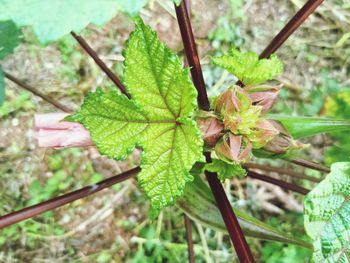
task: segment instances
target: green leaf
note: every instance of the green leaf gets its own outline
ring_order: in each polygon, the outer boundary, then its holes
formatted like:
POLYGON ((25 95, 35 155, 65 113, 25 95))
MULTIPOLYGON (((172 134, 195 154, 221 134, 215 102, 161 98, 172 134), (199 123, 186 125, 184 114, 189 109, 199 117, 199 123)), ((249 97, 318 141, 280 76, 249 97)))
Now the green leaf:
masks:
POLYGON ((0 59, 4 59, 8 54, 12 53, 15 48, 16 47, 20 44, 22 35, 20 30, 13 21, 9 20, 5 21, 0 21, 0 59))
MULTIPOLYGON (((186 186, 184 195, 178 199, 176 205, 186 213, 191 219, 199 222, 204 225, 221 232, 227 233, 227 229, 221 215, 211 191, 197 173, 197 175, 193 174, 194 178, 194 181, 186 186)), ((246 214, 235 208, 233 208, 234 212, 238 218, 241 227, 245 235, 266 240, 271 240, 299 245, 310 249, 310 245, 309 243, 282 232, 257 219, 246 214)))
POLYGON ((182 0, 173 0, 174 3, 178 6, 179 6, 182 0))
POLYGON ((283 72, 283 66, 282 62, 278 59, 276 55, 272 55, 269 59, 259 59, 259 57, 256 53, 252 52, 240 52, 236 49, 232 48, 228 54, 220 57, 212 57, 213 63, 225 69, 234 75, 246 85, 252 85, 259 84, 272 79, 283 72))
POLYGON ((135 30, 130 36, 124 51, 125 61, 124 79, 128 92, 134 97, 130 99, 116 91, 105 93, 98 89, 95 93, 90 93, 85 99, 84 103, 79 111, 68 119, 80 122, 90 131, 92 138, 101 153, 115 159, 124 159, 136 146, 143 149, 141 160, 141 171, 138 175, 139 182, 152 202, 153 213, 157 213, 160 208, 174 203, 176 198, 182 195, 186 183, 193 179, 189 172, 195 162, 203 159, 202 150, 203 142, 196 124, 190 117, 196 106, 196 90, 189 78, 188 70, 182 68, 182 63, 174 53, 159 40, 155 32, 138 18, 135 30))
POLYGON ((73 31, 79 31, 86 27, 89 23, 92 23, 101 26, 114 17, 119 10, 134 16, 145 4, 147 0, 88 0, 90 1, 82 0, 32 0, 29 2, 26 0, 2 0, 0 3, 0 20, 13 20, 19 26, 32 26, 34 31, 41 43, 47 43, 55 40, 73 31))
POLYGON ((340 120, 328 118, 303 117, 299 116, 288 116, 269 114, 267 118, 281 122, 290 134, 296 139, 315 135, 321 133, 327 133, 331 132, 349 130, 350 126, 350 120, 340 120))
POLYGON ((312 238, 314 247, 313 262, 350 262, 350 245, 350 201, 350 162, 334 163, 331 167, 331 171, 322 182, 317 185, 306 197, 304 201, 304 207, 305 219, 304 223, 307 234, 312 238))
POLYGON ((0 65, 0 106, 2 106, 4 102, 5 96, 5 87, 4 74, 2 69, 0 65))
POLYGON ((221 160, 217 159, 213 159, 211 163, 207 164, 206 163, 205 169, 210 172, 214 172, 218 173, 218 177, 222 182, 226 179, 230 179, 234 177, 238 177, 242 178, 242 177, 246 176, 247 173, 245 169, 243 169, 241 165, 237 164, 231 164, 221 160))

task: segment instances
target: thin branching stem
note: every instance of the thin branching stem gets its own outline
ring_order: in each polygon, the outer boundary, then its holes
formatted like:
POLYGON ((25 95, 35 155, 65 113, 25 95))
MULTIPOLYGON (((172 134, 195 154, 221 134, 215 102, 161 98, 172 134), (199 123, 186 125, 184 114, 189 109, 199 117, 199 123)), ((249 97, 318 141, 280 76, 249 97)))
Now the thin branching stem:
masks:
POLYGON ((116 75, 112 72, 110 68, 108 68, 106 64, 101 60, 97 54, 90 46, 85 40, 84 38, 78 35, 74 32, 72 30, 71 34, 76 40, 80 45, 87 53, 96 63, 101 69, 117 87, 124 94, 130 98, 130 97, 127 92, 125 87, 116 75))
POLYGON ((281 187, 282 188, 298 193, 303 194, 301 195, 306 195, 310 190, 300 186, 286 182, 275 178, 264 175, 261 174, 251 170, 248 170, 247 176, 251 178, 252 178, 276 185, 281 187))
POLYGON ((292 170, 279 167, 275 167, 267 165, 260 164, 254 163, 247 163, 243 165, 245 168, 262 170, 264 171, 273 172, 293 177, 293 178, 304 179, 313 182, 320 182, 322 179, 311 176, 306 175, 302 173, 299 173, 292 170))
POLYGON ((105 179, 97 183, 63 195, 54 198, 38 204, 23 209, 0 217, 0 229, 14 224, 29 218, 31 218, 43 213, 54 209, 77 200, 88 196, 104 189, 118 183, 130 178, 136 175, 140 170, 139 166, 115 176, 105 179))
POLYGON ((301 166, 315 170, 317 170, 323 172, 329 173, 330 171, 330 169, 326 166, 310 161, 302 159, 292 159, 291 162, 297 165, 301 166))
POLYGON ((186 232, 187 247, 188 253, 188 257, 189 263, 194 263, 195 261, 194 247, 192 235, 192 223, 190 218, 185 214, 184 215, 184 221, 186 232))
POLYGON ((40 91, 30 85, 25 83, 19 79, 10 74, 6 72, 4 72, 5 77, 15 83, 22 88, 29 91, 35 95, 41 98, 52 105, 58 109, 63 111, 66 112, 72 112, 73 110, 57 101, 44 94, 40 91))
MULTIPOLYGON (((188 63, 191 68, 191 74, 193 82, 198 92, 198 98, 197 98, 199 107, 203 110, 210 110, 210 105, 207 94, 196 45, 188 12, 185 1, 182 1, 180 5, 175 7, 177 18, 183 42, 188 63)), ((205 174, 217 203, 219 209, 221 213, 236 252, 241 262, 255 262, 242 230, 240 227, 238 220, 232 209, 231 205, 219 180, 216 173, 205 172, 205 174)), ((210 153, 206 153, 206 158, 207 162, 211 162, 210 153)))
POLYGON ((260 55, 260 58, 267 58, 277 50, 295 31, 315 10, 323 1, 324 0, 308 0, 305 4, 289 21, 282 29, 273 39, 270 43, 263 51, 260 55))

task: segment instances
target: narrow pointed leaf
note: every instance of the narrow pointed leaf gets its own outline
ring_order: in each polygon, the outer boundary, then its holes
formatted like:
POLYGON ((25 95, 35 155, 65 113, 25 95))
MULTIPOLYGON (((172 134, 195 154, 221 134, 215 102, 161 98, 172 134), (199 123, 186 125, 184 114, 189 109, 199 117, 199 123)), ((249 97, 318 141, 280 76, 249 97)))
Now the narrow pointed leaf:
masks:
MULTIPOLYGON (((199 222, 215 230, 222 232, 227 232, 226 228, 220 212, 217 207, 215 200, 209 188, 198 175, 194 175, 195 179, 192 183, 186 185, 185 193, 177 202, 177 206, 185 212, 190 218, 199 222)), ((310 245, 309 243, 281 232, 266 224, 244 213, 237 209, 233 208, 234 212, 237 216, 241 227, 244 233, 248 236, 266 240, 271 240, 299 245, 310 249, 310 245)))
POLYGON ((182 195, 186 183, 193 179, 189 172, 195 162, 203 159, 202 150, 203 141, 195 122, 191 118, 191 114, 195 109, 197 93, 188 75, 188 70, 182 68, 182 63, 174 53, 159 40, 155 32, 138 18, 136 22, 135 31, 131 34, 123 53, 125 57, 125 67, 124 78, 127 90, 133 96, 132 100, 116 91, 105 93, 99 90, 87 96, 80 110, 68 119, 80 122, 89 130, 93 139, 101 153, 115 159, 124 159, 136 146, 143 149, 141 160, 141 171, 138 175, 139 182, 147 195, 152 200, 153 215, 157 214, 162 207, 173 204, 178 196, 182 195))
POLYGON ((295 139, 312 136, 318 134, 322 133, 326 133, 338 131, 349 130, 350 128, 350 120, 340 120, 328 118, 303 117, 291 116, 275 115, 271 114, 267 116, 270 119, 275 120, 281 122, 288 131, 295 139))
POLYGON ((331 171, 324 180, 313 189, 306 197, 304 201, 305 212, 304 223, 307 233, 313 240, 314 247, 313 262, 350 262, 350 201, 350 162, 334 163, 331 167, 331 171))

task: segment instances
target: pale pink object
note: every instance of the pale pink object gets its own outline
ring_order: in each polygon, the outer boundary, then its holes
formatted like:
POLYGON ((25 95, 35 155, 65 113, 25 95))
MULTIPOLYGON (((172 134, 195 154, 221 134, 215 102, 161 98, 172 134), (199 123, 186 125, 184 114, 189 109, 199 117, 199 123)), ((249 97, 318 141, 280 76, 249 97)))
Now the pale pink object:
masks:
POLYGON ((90 135, 89 131, 87 130, 79 123, 63 121, 64 118, 70 114, 62 113, 51 113, 47 114, 35 114, 34 119, 34 127, 37 132, 37 138, 39 147, 53 148, 74 147, 78 147, 89 146, 93 145, 90 135))
POLYGON ((271 109, 277 98, 280 90, 283 85, 281 83, 280 85, 274 86, 266 86, 268 85, 246 87, 247 92, 248 91, 250 99, 252 100, 252 102, 256 105, 262 106, 262 112, 265 113, 269 111, 271 109))
POLYGON ((243 136, 240 136, 231 133, 224 135, 224 136, 220 142, 216 144, 215 150, 218 156, 227 159, 236 163, 239 163, 246 162, 248 159, 252 150, 252 143, 248 141, 243 139, 243 136))
POLYGON ((215 146, 216 143, 222 132, 224 128, 224 125, 217 119, 213 117, 209 117, 205 118, 199 118, 197 119, 197 123, 202 133, 202 135, 203 139, 207 146, 211 147, 215 146))

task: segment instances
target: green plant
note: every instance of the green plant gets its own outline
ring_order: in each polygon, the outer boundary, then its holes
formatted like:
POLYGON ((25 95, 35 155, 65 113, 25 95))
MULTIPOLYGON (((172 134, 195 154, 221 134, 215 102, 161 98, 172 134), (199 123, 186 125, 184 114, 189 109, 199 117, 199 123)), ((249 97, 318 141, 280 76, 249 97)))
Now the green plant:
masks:
MULTIPOLYGON (((280 74, 283 68, 280 60, 272 54, 280 44, 273 43, 259 56, 252 52, 244 53, 234 49, 222 57, 213 58, 214 63, 226 69, 240 80, 209 103, 205 88, 189 22, 186 6, 183 2, 176 9, 187 58, 191 69, 193 85, 189 78, 189 70, 183 69, 179 58, 157 38, 157 34, 136 17, 136 28, 130 36, 123 54, 125 58, 123 82, 113 75, 78 35, 72 34, 121 90, 105 92, 100 89, 87 95, 80 110, 64 119, 70 122, 80 122, 90 131, 92 142, 84 129, 76 123, 56 123, 51 127, 38 127, 43 136, 56 131, 65 135, 62 140, 49 142, 55 147, 66 146, 64 139, 74 138, 70 132, 79 132, 76 143, 86 140, 88 145, 94 143, 102 153, 113 159, 124 159, 136 146, 143 149, 141 165, 118 176, 67 195, 71 201, 102 189, 118 181, 124 180, 137 173, 140 185, 152 202, 152 217, 157 216, 162 208, 176 203, 191 217, 216 229, 227 230, 234 244, 239 259, 246 262, 254 261, 238 222, 237 216, 245 233, 250 236, 296 244, 308 248, 312 247, 308 242, 289 236, 236 209, 232 209, 218 178, 222 180, 246 175, 258 178, 259 174, 244 167, 252 155, 258 158, 284 159, 327 172, 327 168, 297 158, 306 146, 295 139, 321 133, 349 129, 349 121, 316 118, 276 116, 265 114, 272 106, 281 86, 262 84, 280 74), (205 174, 211 188, 212 194, 202 179, 201 174, 205 174), (197 94, 198 104, 194 103, 197 94)), ((313 257, 317 259, 344 259, 348 244, 346 236, 336 237, 337 244, 329 250, 329 241, 343 229, 348 230, 348 224, 337 221, 338 233, 330 233, 326 220, 335 218, 322 218, 317 209, 328 209, 319 199, 325 192, 328 199, 346 203, 347 187, 346 183, 339 187, 338 178, 346 180, 348 163, 337 163, 331 167, 340 167, 338 174, 332 170, 325 180, 310 193, 305 200, 307 219, 305 225, 315 245, 313 257), (326 225, 325 229, 318 229, 320 225, 326 225), (325 244, 319 241, 325 236, 325 244)), ((281 186, 291 189, 298 189, 299 193, 304 193, 308 190, 279 181, 281 186)), ((141 256, 159 248, 150 244, 140 251, 141 256)), ((11 224, 14 219, 11 214, 3 219, 1 227, 11 224)), ((306 18, 316 6, 306 6, 302 18, 306 18)), ((65 203, 64 197, 53 201, 54 208, 65 203)), ((38 32, 42 32, 43 23, 31 22, 38 32)), ((55 38, 74 26, 65 24, 62 32, 50 37, 55 38)), ((116 3, 111 2, 102 8, 110 8, 109 15, 116 3)), ((337 214, 336 202, 329 212, 337 214)), ((39 186, 35 182, 32 187, 35 194, 39 186)), ((279 35, 276 39, 285 40, 287 36, 279 35)), ((78 29, 82 26, 80 18, 76 25, 78 29)), ((39 212, 29 209, 32 216, 39 212)), ((278 181, 259 176, 270 182, 278 181)), ((62 175, 57 173, 58 178, 62 180, 62 175)), ((58 18, 53 15, 52 22, 58 18)), ((48 193, 53 193, 49 186, 48 193)))

